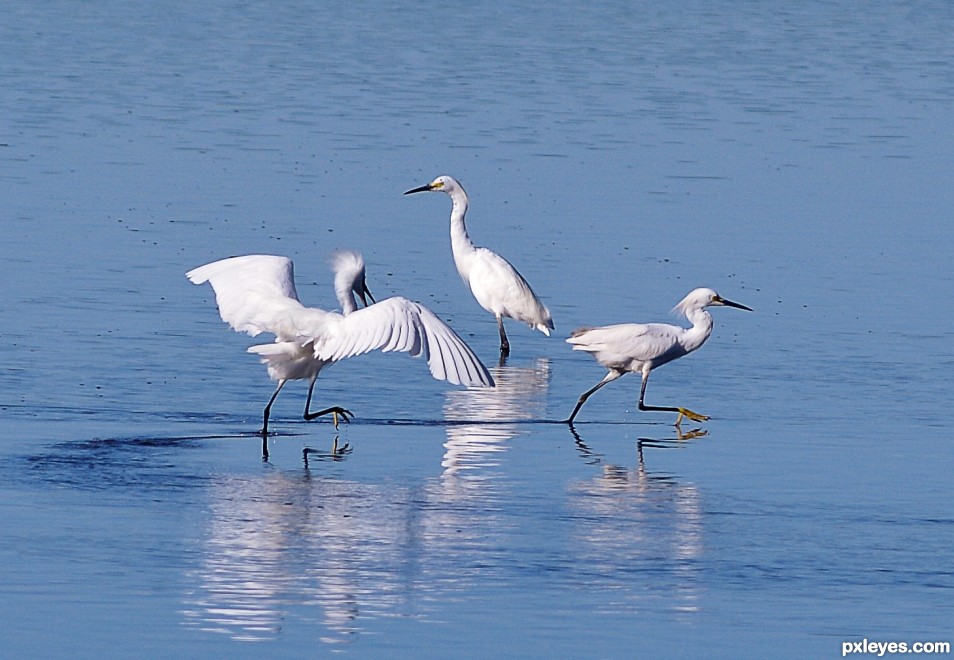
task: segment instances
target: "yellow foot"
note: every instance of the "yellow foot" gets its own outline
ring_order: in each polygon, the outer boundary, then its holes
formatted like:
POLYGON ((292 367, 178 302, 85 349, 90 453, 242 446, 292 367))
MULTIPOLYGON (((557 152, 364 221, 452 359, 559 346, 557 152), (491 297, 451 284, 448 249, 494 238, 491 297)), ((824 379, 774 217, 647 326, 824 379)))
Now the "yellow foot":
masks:
POLYGON ((354 416, 350 411, 345 409, 336 407, 333 411, 332 409, 334 427, 336 430, 338 429, 339 421, 347 423, 351 421, 354 416))
POLYGON ((678 408, 679 414, 675 423, 675 427, 679 427, 684 416, 685 417, 693 421, 700 422, 707 421, 710 417, 695 412, 685 408, 678 408))

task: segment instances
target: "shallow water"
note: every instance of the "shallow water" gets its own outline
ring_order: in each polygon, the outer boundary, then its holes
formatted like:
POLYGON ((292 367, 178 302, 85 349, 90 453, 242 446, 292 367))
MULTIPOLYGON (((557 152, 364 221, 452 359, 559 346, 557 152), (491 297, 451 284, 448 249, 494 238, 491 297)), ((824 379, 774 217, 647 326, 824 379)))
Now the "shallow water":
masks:
POLYGON ((0 633, 11 656, 204 655, 301 657, 340 651, 362 656, 834 656, 848 640, 951 641, 954 448, 945 424, 954 363, 952 134, 954 10, 945 3, 755 5, 684 3, 657 9, 602 1, 582 7, 342 6, 106 2, 21 4, 0 8, 0 175, 4 189, 0 409, 8 440, 0 446, 0 633), (340 246, 364 252, 373 293, 418 298, 454 326, 494 371, 498 388, 471 392, 431 380, 424 364, 405 356, 368 355, 323 371, 315 396, 358 414, 336 433, 328 422, 301 422, 305 386, 291 383, 275 405, 269 463, 262 463, 256 430, 272 385, 240 337, 219 321, 210 289, 191 286, 183 272, 224 255, 263 252, 291 256, 304 302, 334 307, 327 257, 340 246), (652 374, 647 402, 686 405, 713 416, 696 437, 679 438, 668 415, 636 412, 637 378, 614 382, 588 400, 573 431, 557 422, 605 371, 561 341, 575 326, 668 319, 669 308, 695 286, 709 286, 757 311, 715 310, 715 335, 701 351, 652 374), (497 328, 461 286, 448 247, 446 196, 401 194, 444 173, 458 177, 470 193, 469 233, 513 261, 550 306, 557 328, 551 339, 511 323, 512 356, 497 367, 497 328))

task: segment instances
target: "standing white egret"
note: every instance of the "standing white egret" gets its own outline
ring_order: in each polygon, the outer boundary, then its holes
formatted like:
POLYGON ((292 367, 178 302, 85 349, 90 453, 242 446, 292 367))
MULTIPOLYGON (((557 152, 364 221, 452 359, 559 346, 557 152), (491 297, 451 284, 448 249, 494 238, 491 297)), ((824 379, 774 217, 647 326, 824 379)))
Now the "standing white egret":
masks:
POLYGON ((331 413, 337 426, 339 414, 346 422, 351 413, 338 405, 318 412, 310 412, 311 397, 317 376, 323 367, 342 359, 376 350, 409 352, 413 356, 425 355, 434 378, 465 386, 493 386, 493 380, 489 372, 463 340, 426 307, 402 297, 391 297, 358 310, 354 293, 367 305, 366 296, 370 296, 365 280, 365 266, 360 254, 344 250, 334 256, 332 264, 335 275, 335 291, 342 308, 342 314, 304 306, 299 300, 295 287, 292 261, 286 257, 263 255, 232 257, 201 266, 188 272, 187 277, 195 284, 210 283, 214 290, 221 318, 235 330, 255 336, 263 332, 275 334, 275 342, 250 346, 247 351, 259 355, 270 376, 278 385, 265 407, 263 418, 263 455, 267 458, 267 432, 271 406, 287 380, 310 380, 304 415, 306 421, 331 413))
POLYGON ((728 306, 751 311, 749 307, 724 299, 711 289, 698 287, 677 304, 673 311, 684 314, 693 326, 689 328, 666 324, 621 324, 575 330, 566 341, 573 345, 573 349, 588 352, 609 371, 602 381, 581 395, 567 422, 571 424, 578 412, 590 395, 608 383, 617 379, 629 372, 640 373, 642 380, 638 403, 639 410, 678 412, 676 426, 680 426, 683 416, 695 421, 706 421, 708 417, 682 407, 662 407, 644 405, 644 396, 650 371, 700 348, 712 333, 713 320, 705 308, 711 306, 728 306))
POLYGON ((475 246, 467 233, 464 220, 468 205, 468 198, 461 184, 452 177, 443 175, 426 185, 406 191, 404 195, 427 191, 445 192, 452 199, 452 209, 450 219, 450 229, 453 255, 457 269, 479 304, 496 317, 500 338, 500 352, 502 357, 509 355, 509 343, 504 327, 503 318, 508 317, 524 323, 548 336, 554 327, 549 310, 541 302, 521 274, 505 259, 487 248, 475 246))

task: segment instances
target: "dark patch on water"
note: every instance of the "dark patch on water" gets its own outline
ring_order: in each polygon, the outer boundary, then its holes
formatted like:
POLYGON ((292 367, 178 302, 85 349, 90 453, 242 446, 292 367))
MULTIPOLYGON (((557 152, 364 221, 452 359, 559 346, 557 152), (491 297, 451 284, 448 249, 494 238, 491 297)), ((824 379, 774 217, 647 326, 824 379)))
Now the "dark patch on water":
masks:
POLYGON ((55 486, 74 488, 85 490, 116 490, 142 493, 189 489, 206 484, 209 475, 182 473, 181 450, 199 448, 203 440, 223 438, 223 436, 201 437, 147 437, 97 438, 72 442, 61 442, 50 446, 47 450, 19 458, 25 468, 21 477, 55 486))

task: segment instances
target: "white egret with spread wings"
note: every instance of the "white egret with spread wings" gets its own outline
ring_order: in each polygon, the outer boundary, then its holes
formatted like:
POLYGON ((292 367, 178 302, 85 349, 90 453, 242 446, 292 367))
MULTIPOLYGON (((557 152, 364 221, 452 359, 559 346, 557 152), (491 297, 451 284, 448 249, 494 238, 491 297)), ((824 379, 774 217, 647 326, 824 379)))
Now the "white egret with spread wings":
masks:
POLYGON ((300 301, 295 287, 293 264, 286 256, 254 255, 227 258, 188 271, 187 276, 194 284, 210 283, 215 293, 220 315, 235 331, 255 336, 264 333, 275 335, 275 342, 250 346, 247 351, 259 355, 270 376, 278 384, 263 412, 263 455, 267 457, 268 421, 272 404, 288 380, 309 380, 309 386, 304 415, 306 421, 332 413, 336 427, 339 415, 346 421, 353 414, 338 405, 316 412, 309 411, 316 378, 324 366, 346 358, 376 350, 384 352, 397 351, 425 357, 434 378, 465 386, 493 386, 492 376, 469 347, 453 330, 425 306, 402 297, 393 297, 368 305, 364 260, 357 252, 343 251, 334 256, 335 290, 342 309, 341 313, 305 306, 300 301), (355 293, 366 306, 358 309, 355 293))

